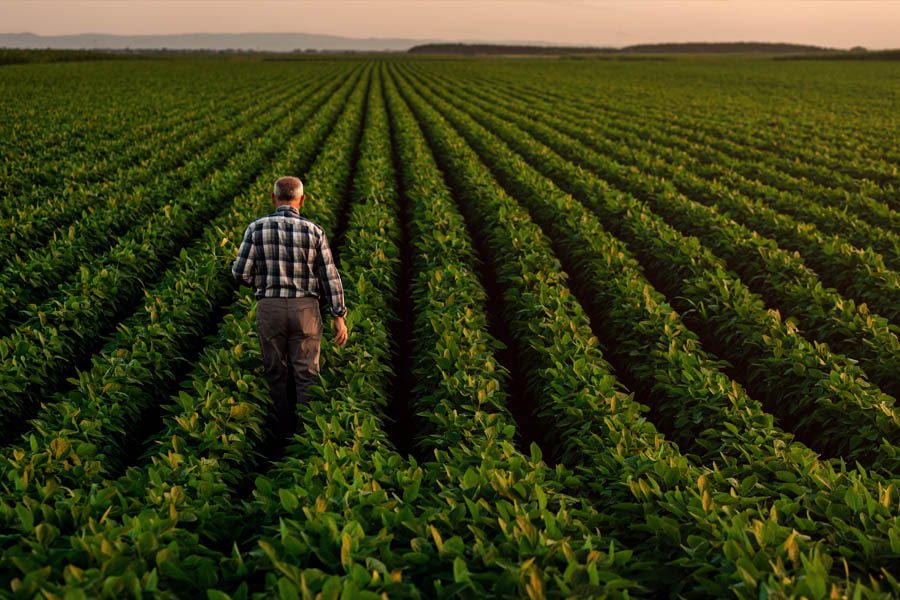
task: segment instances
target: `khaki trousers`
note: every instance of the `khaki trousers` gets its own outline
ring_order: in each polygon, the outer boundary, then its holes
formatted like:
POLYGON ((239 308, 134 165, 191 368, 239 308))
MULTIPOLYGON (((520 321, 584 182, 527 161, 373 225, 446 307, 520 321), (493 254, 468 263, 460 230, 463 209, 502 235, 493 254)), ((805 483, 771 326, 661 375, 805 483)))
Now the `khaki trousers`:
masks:
POLYGON ((264 366, 270 385, 270 392, 274 407, 275 428, 281 438, 289 437, 294 431, 296 420, 295 403, 307 403, 307 388, 314 376, 318 375, 320 347, 324 328, 317 298, 311 297, 295 298, 263 298, 258 300, 256 316, 257 330, 264 366))

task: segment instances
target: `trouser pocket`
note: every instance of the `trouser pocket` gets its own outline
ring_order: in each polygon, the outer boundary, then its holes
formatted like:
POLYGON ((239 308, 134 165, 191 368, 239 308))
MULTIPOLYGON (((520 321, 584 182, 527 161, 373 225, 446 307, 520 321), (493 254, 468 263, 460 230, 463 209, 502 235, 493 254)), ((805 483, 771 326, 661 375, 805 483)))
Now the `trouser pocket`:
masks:
POLYGON ((321 342, 324 327, 317 300, 313 298, 298 299, 297 305, 292 311, 291 335, 289 341, 289 348, 294 369, 295 378, 302 380, 319 373, 319 358, 321 342))

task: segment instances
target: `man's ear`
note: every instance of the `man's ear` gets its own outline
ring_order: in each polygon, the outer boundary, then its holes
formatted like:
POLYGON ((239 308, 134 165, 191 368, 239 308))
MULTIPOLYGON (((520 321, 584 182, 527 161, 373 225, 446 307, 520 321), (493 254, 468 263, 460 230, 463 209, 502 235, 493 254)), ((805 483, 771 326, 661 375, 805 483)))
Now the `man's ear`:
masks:
POLYGON ((273 205, 276 201, 276 196, 274 192, 272 193, 271 194, 271 199, 273 203, 273 205))

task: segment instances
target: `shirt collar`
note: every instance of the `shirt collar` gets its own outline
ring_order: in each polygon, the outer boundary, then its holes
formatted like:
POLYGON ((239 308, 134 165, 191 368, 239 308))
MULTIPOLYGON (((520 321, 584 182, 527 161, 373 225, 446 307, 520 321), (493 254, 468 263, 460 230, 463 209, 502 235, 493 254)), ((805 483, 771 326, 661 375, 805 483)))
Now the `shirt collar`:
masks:
POLYGON ((281 205, 276 208, 276 213, 281 214, 288 212, 296 216, 300 216, 299 210, 289 205, 281 205))

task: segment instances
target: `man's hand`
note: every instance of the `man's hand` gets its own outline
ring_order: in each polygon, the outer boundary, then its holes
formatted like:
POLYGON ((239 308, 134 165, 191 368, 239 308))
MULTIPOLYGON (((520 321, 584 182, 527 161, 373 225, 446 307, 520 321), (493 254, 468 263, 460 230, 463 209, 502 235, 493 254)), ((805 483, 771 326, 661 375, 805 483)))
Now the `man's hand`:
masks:
POLYGON ((348 338, 348 332, 345 324, 344 317, 340 316, 341 317, 335 317, 333 322, 334 336, 334 341, 337 346, 344 347, 348 338))

